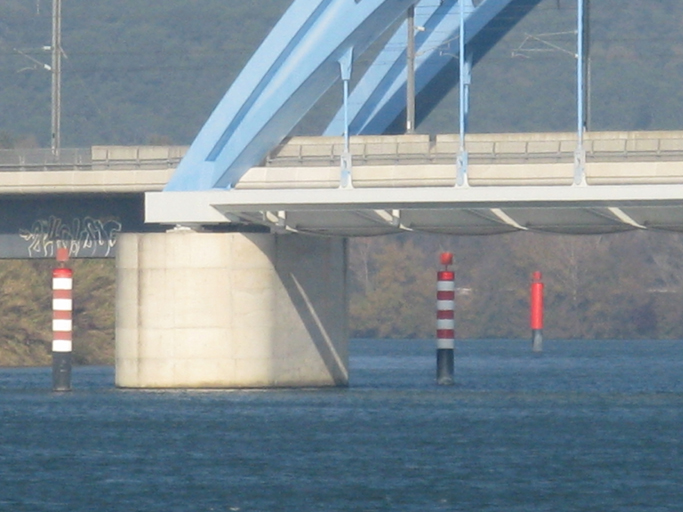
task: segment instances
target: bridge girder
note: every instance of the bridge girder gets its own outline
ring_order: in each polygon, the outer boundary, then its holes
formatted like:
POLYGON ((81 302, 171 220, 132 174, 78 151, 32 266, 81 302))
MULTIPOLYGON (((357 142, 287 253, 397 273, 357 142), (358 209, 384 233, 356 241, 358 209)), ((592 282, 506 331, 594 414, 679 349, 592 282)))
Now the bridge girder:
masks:
POLYGON ((319 189, 313 196, 310 189, 205 191, 174 193, 147 193, 146 216, 148 222, 170 222, 167 212, 174 211, 179 223, 191 218, 199 225, 218 223, 261 225, 272 232, 292 232, 328 236, 359 236, 382 235, 407 231, 460 235, 485 235, 524 231, 579 235, 610 233, 642 229, 680 232, 683 228, 683 184, 655 184, 651 185, 607 185, 583 187, 569 186, 470 187, 463 189, 452 187, 381 188, 353 189, 319 189))

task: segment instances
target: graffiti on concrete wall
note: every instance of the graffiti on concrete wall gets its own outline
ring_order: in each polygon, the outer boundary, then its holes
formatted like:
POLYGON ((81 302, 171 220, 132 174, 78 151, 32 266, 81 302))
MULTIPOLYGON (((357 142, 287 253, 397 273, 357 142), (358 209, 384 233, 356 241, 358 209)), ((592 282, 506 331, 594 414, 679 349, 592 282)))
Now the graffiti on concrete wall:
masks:
POLYGON ((98 219, 87 216, 82 218, 74 218, 69 224, 57 216, 51 216, 47 219, 40 219, 35 221, 30 229, 20 229, 19 236, 28 243, 28 255, 32 258, 51 258, 55 256, 58 247, 68 248, 70 257, 109 257, 116 244, 117 236, 122 230, 122 225, 119 221, 111 219, 98 219))

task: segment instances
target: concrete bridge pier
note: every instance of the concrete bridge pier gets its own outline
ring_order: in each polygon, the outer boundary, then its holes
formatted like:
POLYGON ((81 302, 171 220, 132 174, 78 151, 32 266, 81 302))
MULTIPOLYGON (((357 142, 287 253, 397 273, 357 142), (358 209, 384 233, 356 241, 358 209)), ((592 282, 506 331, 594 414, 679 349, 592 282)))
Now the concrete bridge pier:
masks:
POLYGON ((177 230, 167 233, 145 234, 122 234, 118 240, 117 257, 116 339, 116 385, 125 388, 250 388, 348 385, 348 354, 346 272, 346 241, 342 239, 269 234, 203 233, 190 230, 177 230))

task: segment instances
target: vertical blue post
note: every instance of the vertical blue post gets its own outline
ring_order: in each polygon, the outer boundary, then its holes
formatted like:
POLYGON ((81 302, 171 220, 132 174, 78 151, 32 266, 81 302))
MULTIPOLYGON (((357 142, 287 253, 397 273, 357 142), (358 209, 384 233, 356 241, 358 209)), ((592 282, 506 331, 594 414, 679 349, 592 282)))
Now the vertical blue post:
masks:
POLYGON ((585 112, 584 93, 585 95, 584 38, 584 0, 577 0, 578 4, 577 15, 577 145, 575 153, 575 162, 574 185, 585 185, 585 153, 584 144, 585 112))
POLYGON ((350 149, 349 142, 349 113, 348 109, 349 89, 349 80, 344 78, 343 83, 344 119, 344 151, 348 153, 350 149))
POLYGON ((584 120, 584 67, 583 63, 584 57, 584 28, 583 24, 584 20, 584 0, 578 0, 577 29, 577 130, 579 149, 583 144, 584 120))
POLYGON ((411 5, 408 10, 407 17, 407 37, 406 60, 407 71, 406 90, 406 134, 413 134, 415 131, 415 62, 416 55, 415 48, 415 6, 411 5))
POLYGON ((350 47, 344 54, 339 61, 341 74, 341 78, 343 83, 343 100, 344 122, 344 147, 341 159, 341 167, 340 188, 348 188, 352 187, 352 179, 351 175, 352 161, 350 150, 349 115, 348 101, 349 99, 349 82, 351 78, 352 71, 353 51, 353 47, 350 47))
POLYGON ((591 103, 590 99, 591 91, 591 66, 590 62, 591 58, 590 39, 590 0, 584 0, 583 5, 583 35, 582 39, 583 49, 583 85, 584 91, 583 95, 584 121, 584 127, 583 125, 584 134, 590 130, 591 126, 591 103))
POLYGON ((466 119, 468 107, 468 101, 470 74, 467 63, 465 39, 465 0, 459 0, 460 6, 459 54, 459 130, 460 136, 459 151, 456 168, 456 186, 467 186, 467 175, 468 157, 465 144, 466 126, 466 119))
POLYGON ((472 53, 468 49, 465 53, 465 58, 463 66, 464 98, 462 107, 463 111, 462 130, 463 130, 462 141, 463 151, 466 152, 465 139, 469 126, 470 86, 472 79, 472 53))

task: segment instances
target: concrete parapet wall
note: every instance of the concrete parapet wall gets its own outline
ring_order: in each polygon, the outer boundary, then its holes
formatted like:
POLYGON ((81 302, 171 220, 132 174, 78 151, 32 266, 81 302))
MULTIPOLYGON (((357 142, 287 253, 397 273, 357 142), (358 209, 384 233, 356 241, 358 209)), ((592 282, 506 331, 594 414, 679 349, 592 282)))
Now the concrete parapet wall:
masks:
MULTIPOLYGON (((174 174, 176 166, 188 149, 184 146, 95 146, 85 149, 63 149, 57 158, 48 149, 0 150, 0 194, 43 193, 123 193, 161 190, 174 174)), ((475 186, 522 185, 563 185, 573 183, 577 133, 467 134, 469 184, 475 186)), ((354 187, 429 187, 452 186, 459 147, 459 134, 351 136, 350 140, 354 187)), ((588 184, 647 183, 683 183, 683 173, 676 168, 683 159, 683 131, 653 131, 649 132, 586 132, 584 142, 588 184)), ((338 188, 340 183, 340 160, 344 145, 344 137, 292 137, 271 151, 264 159, 263 165, 250 169, 234 188, 242 189, 338 188)))
POLYGON ((470 165, 468 169, 468 176, 469 184, 475 186, 531 186, 554 185, 571 185, 573 181, 574 163, 538 163, 536 164, 526 164, 470 165))
POLYGON ((188 146, 94 146, 91 148, 93 169, 115 169, 119 168, 128 169, 132 168, 143 169, 158 169, 175 168, 187 151, 188 146))
POLYGON ((344 239, 304 237, 297 235, 202 233, 181 230, 162 234, 124 234, 119 238, 117 260, 116 385, 129 388, 244 388, 347 385, 348 365, 346 313, 346 252, 344 239))
MULTIPOLYGON (((448 164, 376 165, 353 165, 352 172, 353 187, 358 188, 436 187, 455 186, 456 165, 448 164)), ((471 164, 468 169, 469 184, 474 186, 571 185, 573 181, 574 163, 556 163, 538 162, 533 164, 471 164)), ((279 189, 338 188, 340 181, 340 169, 333 167, 261 167, 250 169, 235 188, 240 189, 279 189)))
POLYGON ((358 188, 381 187, 422 187, 455 186, 455 165, 433 165, 395 165, 373 166, 359 166, 352 169, 353 186, 358 188))
POLYGON ((237 184, 235 188, 242 189, 269 189, 292 188, 292 184, 296 184, 297 188, 338 188, 340 179, 340 171, 338 167, 286 167, 282 168, 260 167, 251 168, 237 184))
POLYGON ((605 163, 594 162, 586 165, 586 180, 589 185, 614 185, 637 184, 683 184, 683 165, 679 162, 664 162, 635 163, 631 162, 624 163, 604 162, 605 163))
POLYGON ((76 170, 21 172, 0 172, 0 193, 7 194, 19 194, 42 193, 46 194, 63 193, 110 193, 143 192, 157 190, 161 190, 173 174, 174 168, 157 170, 104 170, 80 171, 76 170))
MULTIPOLYGON (((470 163, 475 164, 541 163, 572 163, 577 145, 577 134, 569 132, 541 133, 467 134, 466 145, 470 163)), ((350 137, 350 149, 353 156, 354 165, 410 165, 416 163, 429 163, 446 164, 454 161, 460 149, 460 134, 441 134, 431 137, 427 135, 416 135, 354 136, 350 137)), ((622 161, 626 159, 636 161, 682 160, 683 156, 683 132, 669 131, 647 132, 587 132, 583 141, 588 161, 622 161)), ((320 167, 338 164, 343 148, 343 137, 292 137, 271 151, 264 162, 266 166, 277 167, 300 166, 320 167)))

